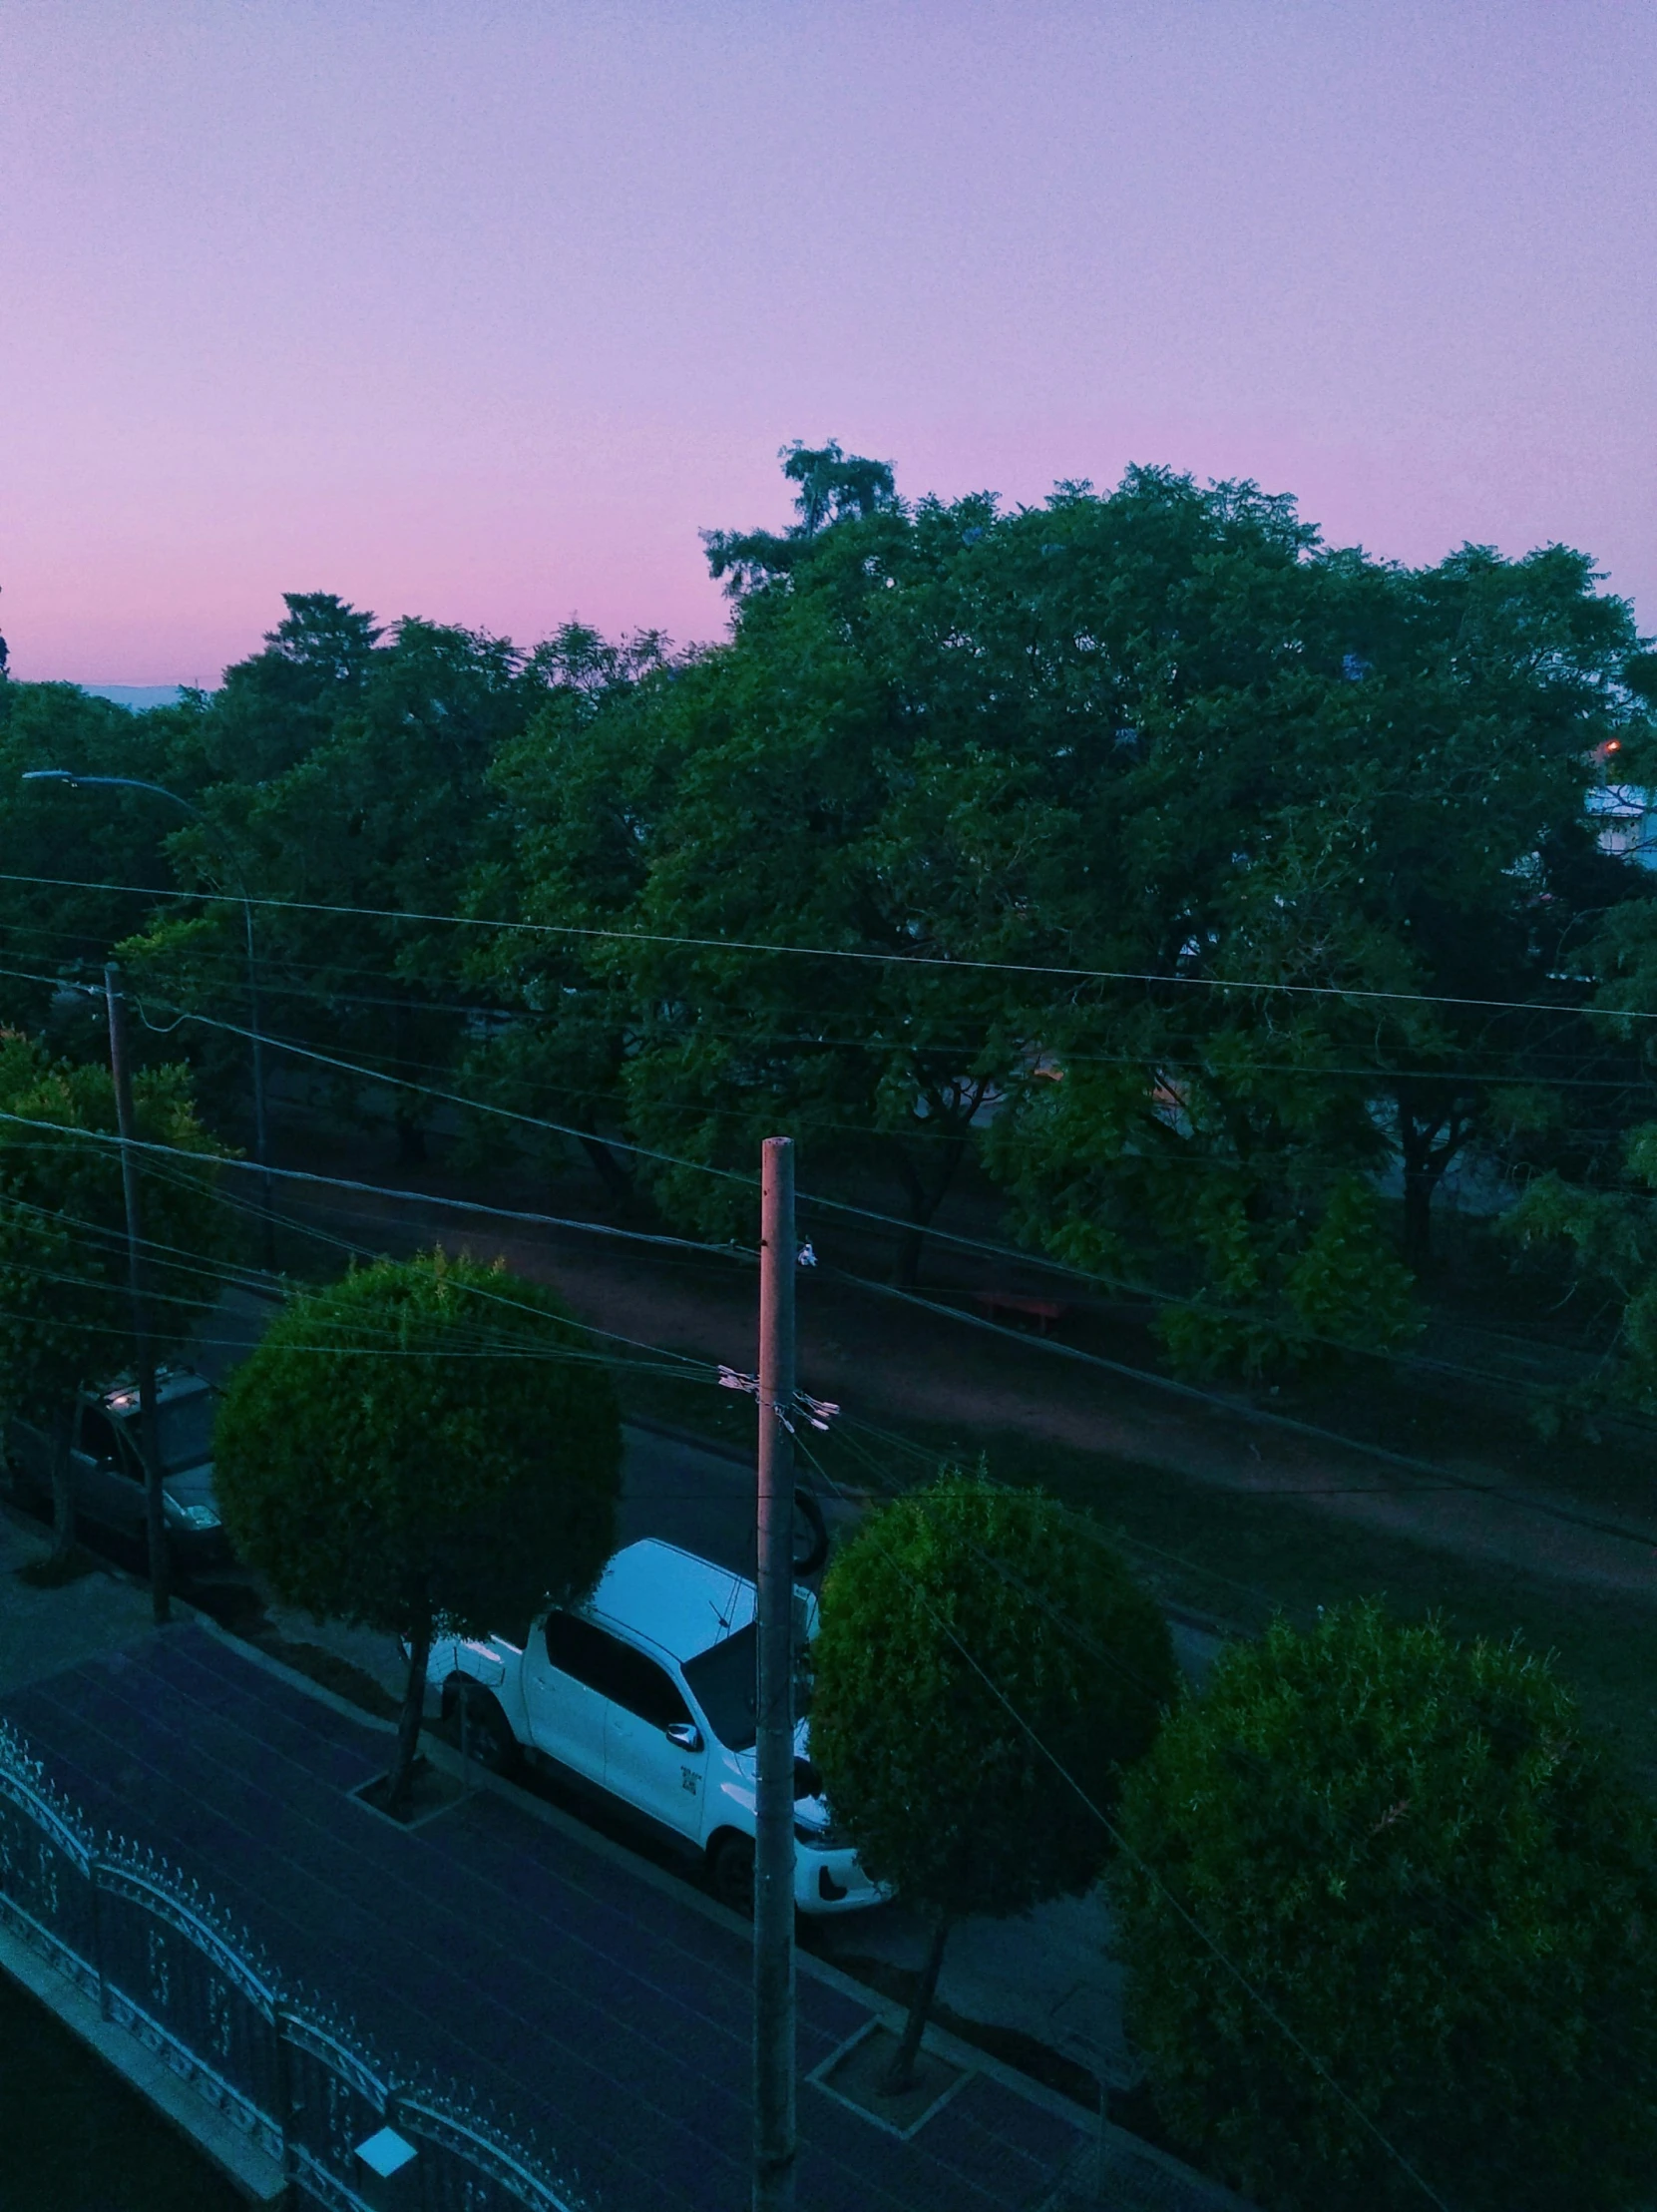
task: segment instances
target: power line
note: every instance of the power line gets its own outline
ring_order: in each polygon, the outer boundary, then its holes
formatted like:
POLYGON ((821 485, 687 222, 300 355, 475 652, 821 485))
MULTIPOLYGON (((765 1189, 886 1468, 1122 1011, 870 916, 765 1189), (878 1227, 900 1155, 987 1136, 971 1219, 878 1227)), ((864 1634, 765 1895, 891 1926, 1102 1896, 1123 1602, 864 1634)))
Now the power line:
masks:
MULTIPOLYGON (((1536 1076, 1503 1068, 1483 1072, 1459 1059, 1452 1066, 1312 1065, 1291 1061, 1232 1060, 1215 1072, 1210 1061, 1182 1058, 1176 1053, 1111 1054, 1065 1050, 1064 1065, 1177 1068, 1222 1074, 1280 1074, 1302 1080, 1351 1080, 1387 1084, 1408 1081, 1426 1083, 1459 1082, 1515 1088, 1539 1079, 1551 1087, 1626 1091, 1650 1080, 1637 1071, 1623 1077, 1536 1076)), ((525 1004, 478 999, 462 1003, 433 1000, 413 991, 395 998, 339 990, 329 985, 278 982, 265 973, 260 980, 260 996, 299 998, 326 1008, 369 1007, 395 1012, 491 1019, 521 1030, 532 1028, 541 1010, 525 1004)), ((908 1050, 921 1054, 971 1053, 981 1040, 975 1036, 957 1044, 931 1033, 925 1041, 861 1036, 843 1038, 812 1031, 758 1030, 748 1021, 738 1021, 724 1034, 768 1043, 877 1055, 908 1050)), ((285 954, 278 956, 284 971, 314 976, 359 975, 383 978, 386 970, 297 961, 285 954)), ((245 992, 244 962, 224 954, 220 988, 237 997, 245 992)), ((78 988, 73 977, 0 968, 0 973, 39 985, 78 988)), ((0 922, 0 930, 83 940, 85 935, 14 922, 0 922)), ((1591 1010, 1562 1003, 1549 1009, 1564 1021, 1579 1020, 1591 1010)), ((563 1095, 609 1099, 609 1093, 585 1093, 560 1085, 563 1095)), ((435 1069, 436 1065, 403 1059, 394 1059, 391 1065, 435 1069)), ((698 1016, 697 1030, 720 1032, 705 1016, 698 1016)), ((1490 1007, 1522 1006, 1524 1002, 1487 1001, 1490 1007)), ((877 1132, 920 1136, 922 1131, 877 1132)), ((488 1038, 473 1041, 487 1048, 488 1038)))
MULTIPOLYGON (((1408 1487, 1453 1490, 1480 1496, 1533 1514, 1652 1549, 1652 1536, 1625 1526, 1465 1476, 1398 1452, 1238 1400, 1041 1337, 1021 1340, 1047 1353, 1264 1426, 1272 1427, 1399 1467, 1407 1473, 1430 1477, 1428 1485, 1414 1484, 1408 1487)), ((830 1268, 826 1271, 864 1290, 1003 1337, 1007 1334, 995 1323, 897 1288, 830 1268)))
MULTIPOLYGON (((853 948, 816 947, 562 923, 532 922, 253 896, 244 903, 236 893, 173 890, 0 871, 0 881, 259 907, 280 911, 526 934, 555 936, 816 960, 841 960, 869 965, 1037 976, 1065 982, 1112 982, 1255 994, 1554 1014, 1571 1011, 1560 1002, 1506 1000, 1498 998, 1262 981, 967 958, 902 951, 883 952, 853 948)), ((1657 1013, 1615 1009, 1617 1019, 1657 1021, 1657 1013)))
MULTIPOLYGON (((1087 1273, 1066 1263, 919 1223, 851 1202, 800 1192, 800 1202, 874 1222, 896 1230, 978 1250, 1018 1264, 1038 1266, 1071 1280, 1080 1280, 1169 1304, 1182 1303, 1176 1296, 1129 1280, 1087 1273)), ((590 1134, 571 1125, 390 1075, 286 1040, 265 1037, 264 1043, 330 1068, 462 1107, 580 1140, 590 1134)), ((614 1137, 604 1140, 614 1149, 753 1188, 754 1176, 614 1137)), ((180 1017, 247 1040, 253 1034, 239 1026, 198 1013, 180 1017)), ((1446 1362, 1436 1362, 1441 1370, 1483 1382, 1502 1383, 1506 1379, 1446 1362)), ((1311 1333, 1310 1339, 1346 1352, 1354 1349, 1348 1342, 1311 1333)), ((1121 1372, 1161 1382, 1151 1371, 1121 1367, 1121 1372)), ((638 1239, 641 1234, 605 1227, 609 1234, 638 1239)), ((1186 1163, 1217 1169, 1222 1163, 1199 1159, 1186 1163)), ((738 1249, 703 1244, 703 1250, 738 1249)))
MULTIPOLYGON (((1337 1433, 1256 1408, 1240 1409, 1235 1402, 1155 1373, 1040 1339, 1045 1349, 1147 1384, 1235 1412, 1243 1409, 1246 1418, 1272 1423, 1321 1441, 1336 1443, 1407 1468, 1413 1468, 1438 1476, 1445 1472, 1385 1449, 1342 1437, 1337 1433)), ((266 1043, 304 1059, 368 1081, 376 1081, 470 1110, 492 1114, 511 1121, 579 1139, 588 1133, 570 1125, 388 1075, 291 1042, 266 1037, 266 1043)), ((1009 1248, 931 1228, 849 1202, 815 1197, 802 1192, 803 1201, 912 1233, 931 1235, 956 1244, 972 1246, 1010 1260, 1051 1268, 1074 1279, 1091 1280, 1109 1287, 1111 1278, 1084 1275, 1081 1271, 1009 1248)), ((1478 1484, 1472 1478, 1450 1479, 1449 1487, 1478 1491, 1495 1498, 1507 1498, 1532 1510, 1630 1541, 1645 1542, 1629 1531, 1502 1491, 1497 1487, 1478 1484)), ((616 1149, 752 1188, 754 1179, 751 1175, 682 1157, 618 1138, 609 1140, 616 1149)), ((1003 1335, 997 1325, 953 1308, 938 1305, 849 1274, 844 1278, 882 1295, 911 1296, 911 1302, 1003 1335)), ((187 1014, 181 1018, 248 1040, 253 1034, 240 1026, 199 1014, 187 1014)), ((559 1225, 602 1227, 606 1233, 636 1239, 643 1233, 623 1231, 605 1225, 572 1223, 559 1225)), ((1501 1381, 1476 1370, 1450 1368, 1449 1363, 1440 1363, 1449 1369, 1481 1381, 1501 1381)), ((688 1240, 682 1240, 686 1247, 713 1251, 732 1248, 706 1244, 696 1247, 688 1240)), ((1138 1295, 1153 1295, 1126 1283, 1115 1286, 1135 1289, 1138 1295)), ((297 1174, 296 1170, 269 1170, 277 1174, 297 1174)))
MULTIPOLYGON (((80 1130, 0 1109, 0 1120, 48 1130, 56 1135, 67 1136, 91 1143, 119 1147, 124 1139, 100 1131, 80 1130)), ((187 1159, 197 1163, 206 1159, 214 1165, 248 1166, 261 1173, 256 1164, 234 1160, 221 1160, 180 1147, 135 1138, 132 1149, 143 1154, 187 1159)), ((690 1356, 661 1353, 661 1349, 565 1315, 561 1318, 569 1325, 590 1334, 665 1357, 684 1358, 689 1364, 690 1356)), ((468 1283, 462 1286, 469 1294, 536 1315, 543 1311, 539 1307, 492 1291, 480 1284, 468 1283)), ((301 1170, 272 1170, 306 1180, 335 1180, 312 1176, 301 1170)), ((713 1362, 701 1362, 711 1377, 716 1371, 713 1362)), ((711 1246, 693 1248, 724 1252, 731 1248, 711 1246)), ((365 1247, 358 1247, 361 1256, 374 1257, 365 1247)), ((347 1187, 368 1189, 374 1186, 347 1183, 347 1187)), ((584 1226, 572 1220, 568 1225, 572 1227, 584 1226)), ((447 1201, 459 1205, 461 1201, 447 1201)))

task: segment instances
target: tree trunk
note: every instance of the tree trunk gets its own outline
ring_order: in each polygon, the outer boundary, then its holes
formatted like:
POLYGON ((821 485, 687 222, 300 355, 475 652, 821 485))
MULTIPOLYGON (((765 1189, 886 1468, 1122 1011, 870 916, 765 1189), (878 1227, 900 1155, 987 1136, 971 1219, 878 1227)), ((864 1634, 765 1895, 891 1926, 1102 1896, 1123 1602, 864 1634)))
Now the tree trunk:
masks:
POLYGON ((76 1528, 70 1463, 77 1392, 54 1422, 51 1473, 51 1491, 53 1511, 53 1544, 49 1562, 55 1566, 63 1564, 76 1547, 76 1528))
POLYGON ((584 1129, 579 1133, 578 1140, 591 1165, 607 1197, 620 1209, 629 1205, 634 1195, 633 1179, 607 1143, 595 1133, 584 1129))
POLYGON ((1413 1167, 1407 1164, 1404 1176, 1404 1241, 1403 1254, 1406 1265, 1419 1277, 1425 1274, 1432 1258, 1432 1204, 1439 1176, 1430 1163, 1413 1167))
POLYGON ((386 1811, 397 1820, 407 1817, 423 1710, 426 1668, 433 1635, 431 1612, 428 1605, 422 1609, 419 1622, 411 1638, 409 1670, 398 1727, 394 1756, 388 1779, 386 1811))
POLYGON ((913 2085, 915 2063, 922 2035, 933 2004, 945 1950, 952 1923, 948 1916, 940 1916, 935 1923, 927 1956, 898 2049, 881 2085, 882 2094, 900 2095, 913 2085))
POLYGON ((930 1191, 907 1153, 899 1149, 899 1170, 909 1201, 910 1224, 901 1236, 894 1264, 893 1281, 896 1287, 913 1290, 919 1283, 920 1265, 930 1224, 948 1191, 960 1161, 965 1139, 959 1137, 942 1147, 942 1166, 930 1191))

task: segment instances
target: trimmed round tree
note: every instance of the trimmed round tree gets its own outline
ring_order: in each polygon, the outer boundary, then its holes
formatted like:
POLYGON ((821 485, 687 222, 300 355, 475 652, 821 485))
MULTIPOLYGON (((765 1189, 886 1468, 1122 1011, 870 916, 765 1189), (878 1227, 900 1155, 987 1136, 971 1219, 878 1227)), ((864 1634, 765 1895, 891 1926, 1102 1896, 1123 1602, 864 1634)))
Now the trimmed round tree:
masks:
POLYGON ((1178 1687, 1167 1624, 1107 1543, 1049 1497, 946 1469, 934 1483, 875 1512, 832 1565, 822 1592, 821 1631, 813 1648, 812 1752, 839 1825, 854 1839, 866 1869, 930 1919, 933 1939, 887 2087, 907 2088, 952 1924, 971 1915, 1010 1916, 1091 1885, 1106 1858, 1108 1833, 1084 1799, 1108 1814, 1115 1804, 1121 1768, 1146 1752, 1178 1687))
POLYGON ((590 1592, 613 1550, 621 1464, 621 1420, 611 1378, 552 1290, 514 1275, 435 1253, 409 1262, 383 1260, 290 1301, 234 1376, 217 1422, 215 1479, 226 1528, 240 1555, 267 1573, 280 1597, 313 1613, 396 1634, 409 1644, 409 1670, 387 1803, 400 1816, 408 1804, 430 1645, 439 1619, 479 1636, 590 1592))
POLYGON ((1657 2153, 1657 2055, 1652 2001, 1657 1973, 1657 1859, 1652 1812, 1585 1731, 1575 1702, 1544 1661, 1510 1644, 1458 1643, 1439 1625, 1402 1626, 1375 1600, 1334 1610, 1304 1634, 1285 1623, 1222 1653, 1204 1696, 1183 1706, 1126 1786, 1119 1820, 1125 1847, 1112 1868, 1129 2014, 1163 2118, 1183 2145, 1273 2211, 1350 2204, 1412 2212, 1430 2200, 1407 2166, 1458 2212, 1538 2212, 1567 2203, 1584 2211, 1645 2202, 1657 2153))

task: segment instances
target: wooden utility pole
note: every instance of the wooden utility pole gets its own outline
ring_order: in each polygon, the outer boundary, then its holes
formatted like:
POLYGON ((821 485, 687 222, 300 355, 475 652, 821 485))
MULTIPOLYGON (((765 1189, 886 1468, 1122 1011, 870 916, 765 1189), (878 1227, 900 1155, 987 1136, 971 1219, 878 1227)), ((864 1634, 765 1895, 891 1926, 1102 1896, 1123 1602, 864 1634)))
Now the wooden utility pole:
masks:
POLYGON ((793 1406, 795 1391, 795 1303, 794 1158, 791 1138, 770 1138, 763 1143, 758 1397, 756 1841, 754 1896, 754 1986, 753 2212, 793 2212, 796 2145, 793 1765, 793 1406))
POLYGON ((147 1305, 141 1199, 123 982, 119 966, 113 962, 105 968, 111 1066, 120 1138, 136 1375, 140 1401, 139 1434, 145 1473, 147 1538, 155 1623, 165 1625, 171 1618, 171 1564, 165 1511, 156 1402, 156 1369, 147 1305))

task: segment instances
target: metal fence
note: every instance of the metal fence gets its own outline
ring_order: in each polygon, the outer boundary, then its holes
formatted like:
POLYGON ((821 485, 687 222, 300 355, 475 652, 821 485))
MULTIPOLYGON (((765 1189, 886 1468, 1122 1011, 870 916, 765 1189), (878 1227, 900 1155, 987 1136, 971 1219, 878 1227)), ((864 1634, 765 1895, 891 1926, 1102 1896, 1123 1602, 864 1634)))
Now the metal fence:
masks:
POLYGON ((445 2092, 378 2057, 359 2030, 314 2000, 285 1989, 253 1943, 199 1886, 159 1859, 109 1836, 98 1841, 10 1724, 0 1720, 0 1925, 19 1936, 97 2002, 104 2017, 130 2031, 279 2165, 293 2194, 333 2212, 374 2212, 357 2147, 388 2126, 418 2153, 402 2177, 410 2212, 580 2212, 582 2201, 518 2135, 460 2091, 445 2092))

